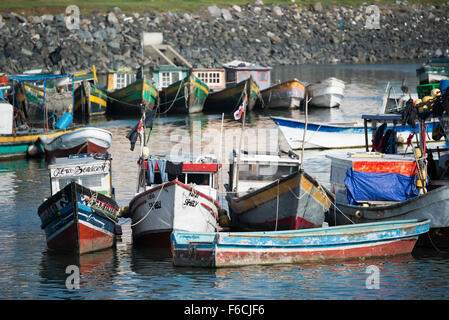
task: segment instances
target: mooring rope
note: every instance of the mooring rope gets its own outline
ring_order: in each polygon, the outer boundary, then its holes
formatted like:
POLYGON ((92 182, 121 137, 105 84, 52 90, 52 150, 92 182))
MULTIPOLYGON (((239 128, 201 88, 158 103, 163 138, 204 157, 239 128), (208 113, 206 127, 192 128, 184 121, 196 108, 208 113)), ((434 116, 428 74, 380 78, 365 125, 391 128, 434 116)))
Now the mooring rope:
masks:
POLYGON ((135 226, 144 220, 149 214, 153 209, 155 206, 166 183, 163 183, 159 192, 156 199, 154 201, 152 206, 142 219, 133 224, 131 224, 131 227, 133 227, 135 226))

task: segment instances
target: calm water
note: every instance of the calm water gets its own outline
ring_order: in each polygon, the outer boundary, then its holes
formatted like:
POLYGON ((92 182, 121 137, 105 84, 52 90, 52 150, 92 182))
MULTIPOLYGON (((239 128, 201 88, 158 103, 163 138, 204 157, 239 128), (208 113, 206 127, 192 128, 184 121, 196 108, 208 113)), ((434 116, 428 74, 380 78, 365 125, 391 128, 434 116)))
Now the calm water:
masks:
MULTIPOLYGON (((201 300, 216 299, 345 299, 449 299, 449 254, 432 249, 416 250, 409 256, 379 260, 371 260, 343 263, 304 265, 261 266, 223 269, 174 268, 168 252, 133 248, 130 239, 129 220, 121 219, 125 235, 116 248, 84 255, 79 258, 47 252, 45 239, 36 210, 50 191, 48 173, 45 161, 19 161, 0 162, 0 299, 162 299, 172 300, 195 299, 201 300), (79 289, 71 290, 66 288, 66 267, 72 264, 80 266, 81 280, 79 289), (379 270, 380 280, 378 289, 366 289, 367 268, 374 264, 379 270)), ((334 76, 347 82, 345 100, 340 108, 329 110, 310 110, 310 119, 338 121, 359 120, 361 113, 375 113, 388 80, 399 89, 403 77, 411 88, 416 88, 416 63, 399 65, 355 66, 325 66, 277 68, 273 70, 274 82, 295 78, 309 82, 334 76)), ((189 151, 211 153, 226 160, 228 152, 237 146, 240 134, 240 124, 227 115, 224 121, 222 149, 219 153, 221 115, 200 115, 191 117, 173 116, 157 119, 150 140, 152 152, 189 151)), ((113 157, 113 180, 119 205, 126 206, 133 196, 136 182, 138 147, 132 153, 125 135, 137 120, 119 120, 101 121, 96 124, 113 132, 113 143, 110 151, 113 157)), ((244 147, 248 149, 275 149, 278 139, 276 127, 266 114, 249 114, 244 147)), ((311 151, 305 153, 305 169, 327 186, 329 178, 329 161, 325 158, 326 154, 345 153, 349 150, 311 151)), ((279 115, 298 118, 303 115, 297 111, 275 112, 279 115)))

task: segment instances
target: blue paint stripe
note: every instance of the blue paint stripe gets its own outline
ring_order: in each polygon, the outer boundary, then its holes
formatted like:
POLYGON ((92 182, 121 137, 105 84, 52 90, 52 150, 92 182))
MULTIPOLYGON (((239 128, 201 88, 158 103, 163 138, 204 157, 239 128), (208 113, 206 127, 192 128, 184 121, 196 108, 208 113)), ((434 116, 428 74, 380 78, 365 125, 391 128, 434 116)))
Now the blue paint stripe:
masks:
POLYGON ((94 226, 98 228, 103 229, 109 232, 114 234, 115 227, 115 223, 112 222, 112 221, 97 214, 90 207, 78 202, 78 216, 79 220, 81 220, 94 226))
MULTIPOLYGON (((307 123, 307 131, 315 131, 331 133, 354 134, 364 134, 364 126, 351 127, 337 126, 327 125, 329 124, 307 123)), ((305 123, 303 122, 280 118, 272 117, 273 121, 279 126, 286 127, 301 129, 305 129, 305 123)), ((398 133, 408 132, 412 132, 412 127, 408 125, 404 126, 398 124, 396 128, 398 133)), ((429 123, 426 123, 427 131, 430 132, 433 130, 434 125, 433 121, 429 123)), ((368 125, 368 133, 371 133, 372 129, 370 125, 368 125)), ((417 132, 419 132, 419 124, 417 124, 416 127, 417 132)), ((387 126, 387 129, 393 129, 393 126, 387 126)), ((436 124, 439 122, 435 122, 435 126, 436 124)))

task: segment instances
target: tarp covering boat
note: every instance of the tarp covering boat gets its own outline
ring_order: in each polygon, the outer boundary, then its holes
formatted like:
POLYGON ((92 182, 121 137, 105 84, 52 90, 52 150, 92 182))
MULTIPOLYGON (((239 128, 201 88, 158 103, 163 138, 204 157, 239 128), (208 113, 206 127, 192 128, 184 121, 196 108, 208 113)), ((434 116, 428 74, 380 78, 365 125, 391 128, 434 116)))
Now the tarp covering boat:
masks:
POLYGON ((346 186, 348 202, 352 205, 366 201, 405 201, 418 195, 418 190, 415 186, 415 178, 396 173, 359 172, 350 168, 347 171, 347 176, 344 181, 346 186))

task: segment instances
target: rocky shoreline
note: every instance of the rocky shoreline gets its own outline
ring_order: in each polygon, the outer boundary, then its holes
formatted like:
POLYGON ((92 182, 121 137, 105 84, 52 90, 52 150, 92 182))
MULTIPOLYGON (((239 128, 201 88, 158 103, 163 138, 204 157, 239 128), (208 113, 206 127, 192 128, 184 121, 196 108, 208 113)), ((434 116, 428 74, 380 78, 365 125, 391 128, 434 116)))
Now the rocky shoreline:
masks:
MULTIPOLYGON (((378 10, 366 4, 359 6, 334 6, 318 3, 304 8, 296 5, 266 6, 258 0, 255 3, 227 8, 209 7, 195 14, 149 11, 124 15, 118 7, 109 12, 94 12, 80 15, 78 28, 68 29, 64 13, 56 15, 24 16, 13 12, 1 14, 0 23, 0 72, 9 74, 50 65, 49 55, 62 41, 61 62, 66 71, 76 71, 96 66, 97 70, 112 69, 122 66, 135 68, 142 64, 152 65, 152 60, 141 57, 140 40, 142 32, 163 32, 164 42, 170 45, 196 67, 216 67, 235 59, 271 66, 279 65, 373 63, 402 59, 426 59, 438 49, 444 50, 449 48, 449 3, 438 5, 410 4, 406 1, 388 5, 377 5, 378 10)), ((69 23, 78 21, 71 19, 69 23)))

